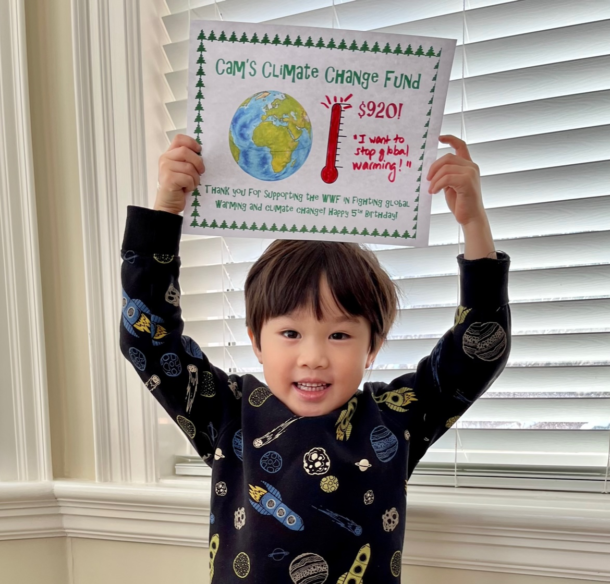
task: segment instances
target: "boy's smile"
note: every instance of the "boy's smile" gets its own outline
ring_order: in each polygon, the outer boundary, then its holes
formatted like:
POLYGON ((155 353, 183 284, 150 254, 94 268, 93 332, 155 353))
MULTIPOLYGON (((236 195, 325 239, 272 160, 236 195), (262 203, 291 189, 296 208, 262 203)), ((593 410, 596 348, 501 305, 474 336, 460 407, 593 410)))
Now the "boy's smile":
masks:
POLYGON ((306 417, 324 415, 344 405, 357 390, 365 370, 373 361, 376 353, 370 353, 370 324, 362 317, 355 317, 345 314, 336 303, 326 281, 321 280, 320 290, 324 319, 320 322, 309 308, 304 307, 289 314, 271 319, 264 323, 261 332, 261 348, 256 347, 252 332, 248 330, 256 356, 263 365, 264 375, 271 392, 295 414, 306 417))

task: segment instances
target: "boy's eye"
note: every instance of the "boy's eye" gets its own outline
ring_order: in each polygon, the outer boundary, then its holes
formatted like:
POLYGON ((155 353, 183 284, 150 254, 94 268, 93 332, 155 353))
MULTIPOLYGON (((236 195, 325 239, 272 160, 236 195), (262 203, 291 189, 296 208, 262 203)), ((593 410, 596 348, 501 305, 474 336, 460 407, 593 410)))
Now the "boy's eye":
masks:
POLYGON ((293 330, 286 330, 288 331, 283 331, 282 334, 284 336, 287 338, 293 339, 297 337, 299 333, 293 330))
POLYGON ((349 335, 345 333, 334 333, 330 335, 333 339, 334 340, 341 340, 349 338, 349 335), (336 337, 338 336, 339 338, 336 337))

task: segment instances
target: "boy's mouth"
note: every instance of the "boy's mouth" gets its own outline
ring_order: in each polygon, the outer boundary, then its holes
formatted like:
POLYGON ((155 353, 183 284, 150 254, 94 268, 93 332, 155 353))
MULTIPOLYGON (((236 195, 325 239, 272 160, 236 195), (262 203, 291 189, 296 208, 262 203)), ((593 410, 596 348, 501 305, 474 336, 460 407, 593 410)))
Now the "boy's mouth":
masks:
POLYGON ((301 397, 308 400, 319 400, 326 394, 331 385, 330 383, 318 382, 294 382, 291 384, 301 397))

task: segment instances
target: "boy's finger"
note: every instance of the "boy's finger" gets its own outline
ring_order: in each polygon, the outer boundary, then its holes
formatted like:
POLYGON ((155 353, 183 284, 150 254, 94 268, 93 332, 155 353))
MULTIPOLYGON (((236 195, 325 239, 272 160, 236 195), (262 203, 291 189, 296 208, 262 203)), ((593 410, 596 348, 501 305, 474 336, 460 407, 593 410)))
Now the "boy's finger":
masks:
POLYGON ((459 174, 448 174, 435 181, 431 186, 429 191, 431 194, 435 194, 441 190, 449 187, 454 188, 462 186, 464 182, 464 177, 461 173, 459 174))
POLYGON ((453 154, 446 154, 440 158, 433 163, 430 167, 427 175, 426 180, 430 180, 430 179, 438 170, 441 167, 445 164, 453 162, 455 155, 453 154))
POLYGON ((186 147, 181 151, 182 145, 180 147, 167 151, 165 155, 167 159, 178 161, 191 163, 199 174, 203 174, 205 171, 205 167, 202 159, 198 153, 194 153, 190 148, 186 147))
POLYGON ((443 166, 447 164, 454 164, 467 165, 468 163, 465 159, 457 157, 454 153, 448 153, 443 156, 437 160, 431 165, 425 180, 430 180, 439 169, 443 166))
POLYGON ((447 143, 455 149, 457 156, 465 159, 472 162, 467 145, 464 141, 452 135, 443 135, 439 137, 439 141, 443 143, 447 143))
MULTIPOLYGON (((460 164, 445 164, 438 169, 430 178, 429 192, 432 193, 432 188, 437 181, 444 176, 448 174, 456 175, 464 172, 465 165, 460 164)), ((459 159, 455 159, 456 161, 459 159)))
POLYGON ((200 155, 201 150, 201 146, 196 140, 191 137, 184 134, 177 134, 174 138, 168 149, 169 150, 185 146, 200 155))

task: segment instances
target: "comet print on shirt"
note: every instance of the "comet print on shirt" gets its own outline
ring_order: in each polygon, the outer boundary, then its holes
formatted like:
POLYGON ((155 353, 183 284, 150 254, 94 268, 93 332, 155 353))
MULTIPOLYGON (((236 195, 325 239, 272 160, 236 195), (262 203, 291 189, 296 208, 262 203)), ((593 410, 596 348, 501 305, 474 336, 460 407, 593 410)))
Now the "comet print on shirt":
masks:
POLYGON ((196 392, 198 385, 198 369, 195 365, 189 364, 187 367, 189 377, 185 401, 187 400, 186 413, 190 413, 194 400, 196 396, 196 392))
POLYGON ((348 518, 336 513, 329 510, 318 508, 312 505, 313 508, 325 514, 331 518, 335 523, 349 531, 355 535, 359 537, 362 533, 362 527, 353 521, 348 518))
POLYGON ((254 448, 260 448, 270 443, 281 436, 285 432, 289 425, 301 418, 301 416, 297 416, 295 415, 284 422, 260 438, 256 438, 253 442, 254 448))
POLYGON ((250 485, 249 487, 250 502, 254 509, 263 515, 271 515, 281 523, 291 530, 296 531, 304 531, 304 526, 302 518, 288 507, 282 503, 282 497, 278 490, 263 480, 262 482, 268 490, 250 485))
POLYGON ((363 580, 363 576, 368 566, 371 555, 371 551, 370 544, 366 544, 361 547, 350 569, 338 579, 337 584, 362 584, 363 580))

